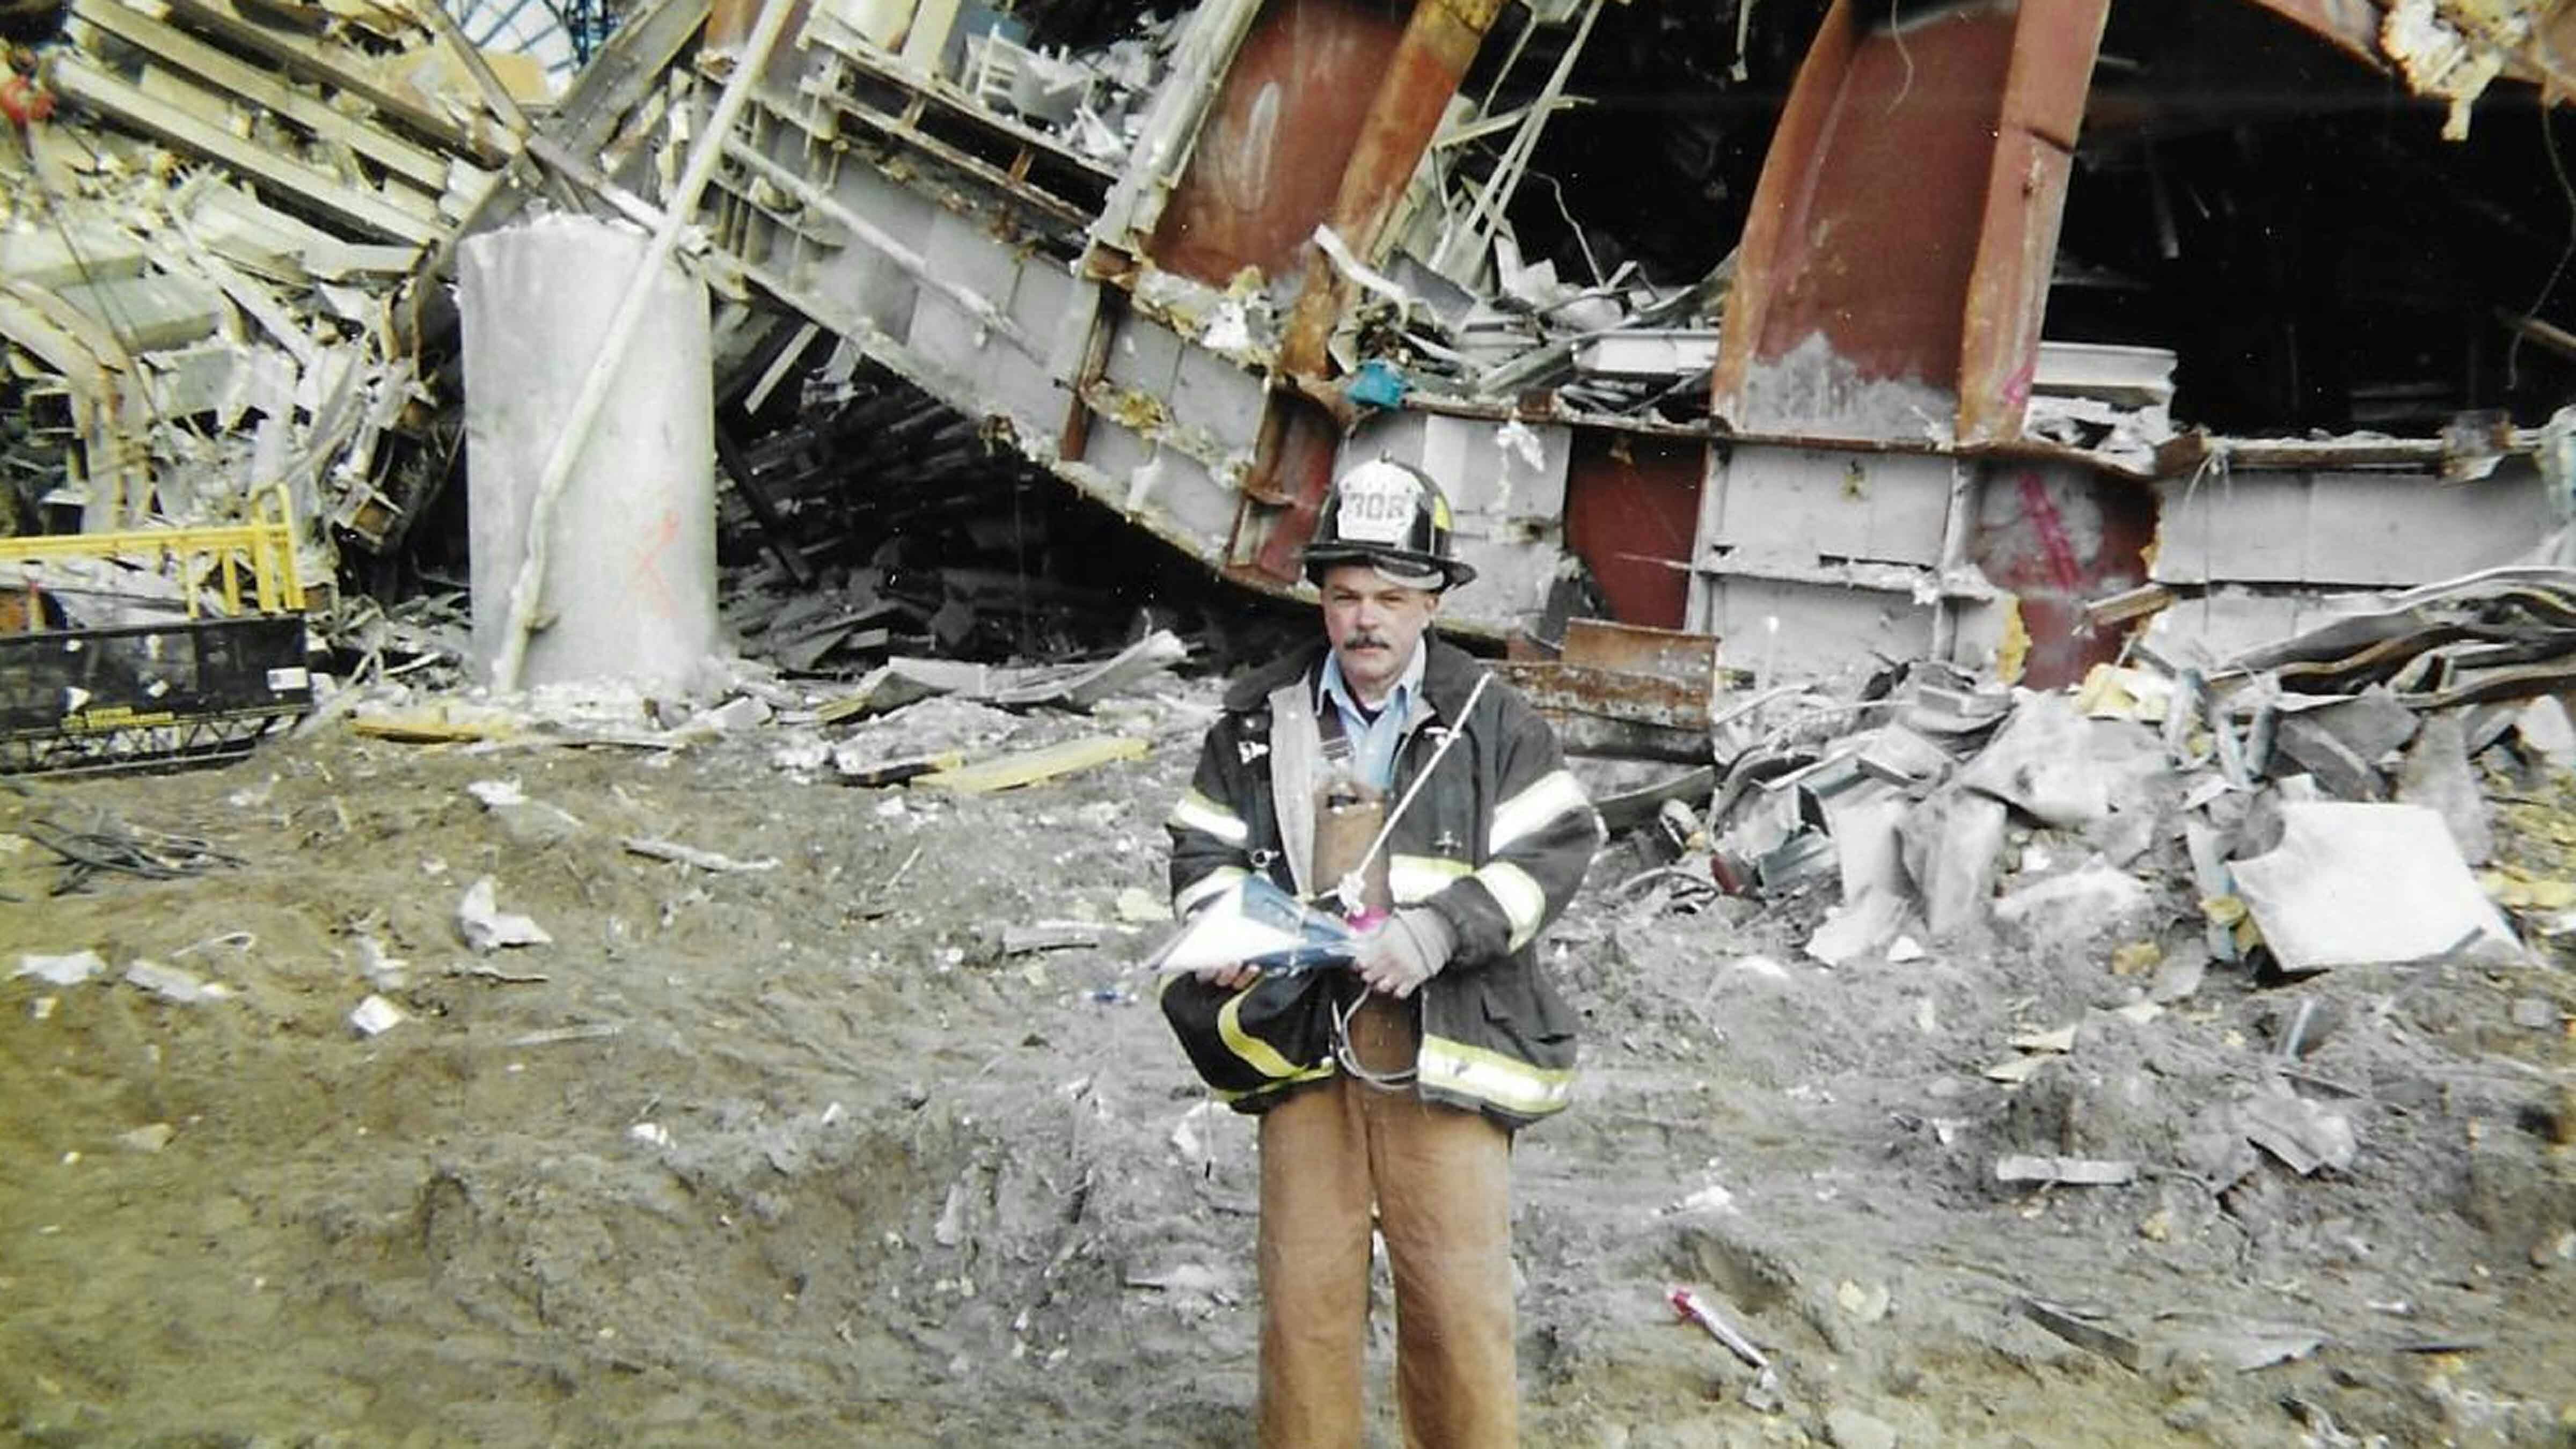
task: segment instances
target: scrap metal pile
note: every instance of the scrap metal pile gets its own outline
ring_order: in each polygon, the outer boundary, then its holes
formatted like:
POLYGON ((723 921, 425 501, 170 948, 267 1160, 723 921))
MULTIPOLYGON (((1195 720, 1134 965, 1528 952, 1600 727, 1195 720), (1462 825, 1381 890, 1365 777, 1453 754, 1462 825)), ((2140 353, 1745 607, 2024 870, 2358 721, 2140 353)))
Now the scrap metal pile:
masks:
MULTIPOLYGON (((81 0, 68 8, 62 35, 37 53, 36 78, 55 99, 49 114, 0 141, 0 340, 5 340, 10 431, 0 445, 10 532, 157 530, 247 521, 263 491, 282 487, 298 530, 298 575, 325 590, 336 577, 335 537, 379 549, 397 541, 450 462, 431 425, 413 277, 425 253, 444 244, 492 187, 503 149, 471 72, 531 101, 543 96, 542 79, 509 56, 471 59, 405 11, 365 4, 238 8, 224 0, 81 0)), ((77 623, 103 624, 189 611, 194 584, 179 569, 127 556, 81 562, 0 560, 10 586, 42 585, 77 623)))
POLYGON ((0 146, 0 582, 26 626, 7 636, 0 759, 8 768, 87 768, 234 750, 311 705, 305 613, 329 614, 338 599, 339 547, 393 548, 446 475, 455 443, 438 425, 421 334, 420 269, 492 189, 504 147, 489 114, 544 95, 542 77, 515 58, 471 54, 441 21, 374 4, 239 8, 225 0, 80 0, 62 8, 41 48, 19 52, 11 79, 28 98, 0 146))
POLYGON ((2496 811, 2548 806, 2546 779, 2576 763, 2566 696, 2576 672, 2576 569, 2502 569, 2423 590, 2208 667, 2100 666, 2073 691, 2013 691, 1931 664, 1890 673, 1862 700, 1780 699, 1740 727, 1705 815, 1667 805, 1661 834, 1675 863, 1633 880, 1688 906, 1721 891, 1770 900, 1832 900, 1803 949, 1831 966, 1868 956, 1902 960, 1932 944, 2002 932, 2051 949, 2123 955, 2126 969, 2161 985, 2249 955, 2284 973, 2421 960, 2514 961, 2576 942, 2576 898, 2560 848, 2576 836, 2564 820, 2514 831, 2525 853, 2510 859, 2500 847, 2496 811), (2165 921, 2200 920, 2193 950, 2156 944, 2165 921))

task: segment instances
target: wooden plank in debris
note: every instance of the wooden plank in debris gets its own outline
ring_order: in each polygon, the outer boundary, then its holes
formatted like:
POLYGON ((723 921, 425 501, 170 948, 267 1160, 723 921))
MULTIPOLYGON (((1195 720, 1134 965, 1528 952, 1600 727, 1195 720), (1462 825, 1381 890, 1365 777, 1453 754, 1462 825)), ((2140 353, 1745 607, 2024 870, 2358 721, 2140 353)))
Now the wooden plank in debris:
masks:
POLYGON ((2062 1339, 2133 1370, 2140 1368, 2143 1356, 2136 1340, 2097 1325, 2073 1309, 2033 1298, 2023 1298, 2016 1305, 2022 1314, 2062 1339))
POLYGON ((236 137, 99 70, 74 52, 57 51, 51 72, 59 93, 234 169, 307 202, 331 216, 376 236, 423 246, 440 235, 438 225, 370 192, 236 137))
POLYGON ((517 723, 503 719, 450 720, 431 714, 359 714, 349 720, 351 731, 361 736, 403 743, 434 744, 479 742, 508 738, 520 732, 517 723))
POLYGON ((85 24, 138 47, 157 58, 227 90, 243 100, 263 106, 326 141, 338 143, 420 187, 435 192, 446 184, 445 160, 341 112, 218 49, 157 20, 126 0, 76 0, 73 14, 85 24))
POLYGON ((110 331, 44 290, 0 277, 0 336, 25 348, 56 373, 78 378, 95 369, 128 370, 132 361, 110 331))
POLYGON ((359 53, 258 24, 242 14, 229 0, 161 0, 161 13, 274 60, 288 72, 341 89, 366 100, 381 112, 445 147, 497 161, 500 155, 460 124, 379 72, 359 53))
POLYGON ((1075 922, 1042 922, 1026 925, 1009 925, 1001 933, 1001 948, 1004 955, 1021 955, 1061 949, 1097 947, 1105 933, 1099 924, 1075 922))
POLYGON ((966 761, 961 751, 943 751, 938 753, 884 760, 851 768, 836 767, 841 783, 862 787, 879 787, 902 783, 927 775, 961 769, 966 761))
POLYGON ((1994 1170, 1997 1181, 2007 1183, 2033 1183, 2080 1185, 2119 1185, 2135 1181, 2136 1165, 2128 1161, 2046 1156, 2008 1155, 1997 1159, 1994 1170))
POLYGON ((914 784, 973 794, 990 793, 1032 784, 1116 761, 1142 758, 1150 751, 1147 740, 1123 736, 1088 737, 919 777, 914 784))

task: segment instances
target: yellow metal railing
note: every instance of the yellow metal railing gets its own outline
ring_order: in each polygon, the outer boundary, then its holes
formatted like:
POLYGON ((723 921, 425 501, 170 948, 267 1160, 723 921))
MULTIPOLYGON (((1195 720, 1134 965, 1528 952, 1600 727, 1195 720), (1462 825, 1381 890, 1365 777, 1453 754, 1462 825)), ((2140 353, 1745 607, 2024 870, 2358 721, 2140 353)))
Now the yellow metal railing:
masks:
POLYGON ((257 613, 303 612, 306 599, 297 570, 295 528, 284 485, 272 485, 251 495, 251 519, 242 523, 185 528, 0 538, 0 561, 42 562, 55 559, 98 558, 133 564, 176 564, 190 620, 198 619, 210 588, 219 594, 224 618, 243 615, 245 575, 257 613))

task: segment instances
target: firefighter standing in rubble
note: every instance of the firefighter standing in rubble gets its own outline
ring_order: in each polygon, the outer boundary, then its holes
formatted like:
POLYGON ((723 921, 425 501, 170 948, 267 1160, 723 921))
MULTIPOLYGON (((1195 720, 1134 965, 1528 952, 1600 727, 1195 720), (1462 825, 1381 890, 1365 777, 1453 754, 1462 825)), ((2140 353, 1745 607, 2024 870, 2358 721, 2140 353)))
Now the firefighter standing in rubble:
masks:
POLYGON ((1517 1419, 1508 1182, 1512 1133, 1568 1105, 1576 1019, 1540 966, 1535 941, 1572 898, 1601 839, 1598 817, 1563 763, 1555 735, 1525 700, 1430 630, 1445 591, 1473 577, 1452 555, 1449 505, 1430 477, 1385 459, 1352 469, 1328 496, 1304 565, 1321 593, 1324 637, 1234 684, 1205 743, 1192 785, 1169 819, 1175 913, 1185 917, 1254 872, 1310 900, 1331 898, 1361 932, 1352 969, 1264 981, 1246 967, 1217 967, 1174 982, 1164 1005, 1195 1063, 1237 1110, 1260 1114, 1260 1445, 1358 1446, 1373 1225, 1385 1242, 1396 1290, 1398 1403, 1407 1445, 1486 1449, 1514 1443, 1517 1419), (1194 1016, 1173 998, 1194 995, 1215 1004, 1194 1016))

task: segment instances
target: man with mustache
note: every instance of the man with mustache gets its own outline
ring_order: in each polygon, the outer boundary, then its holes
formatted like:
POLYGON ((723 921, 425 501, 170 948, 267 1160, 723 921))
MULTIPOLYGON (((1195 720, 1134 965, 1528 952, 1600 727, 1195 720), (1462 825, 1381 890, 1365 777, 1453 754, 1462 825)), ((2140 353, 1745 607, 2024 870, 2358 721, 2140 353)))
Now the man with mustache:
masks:
POLYGON ((1374 1229, 1386 1246, 1397 1299, 1397 1403, 1407 1445, 1486 1449, 1514 1444, 1517 1431, 1508 1179, 1512 1133, 1568 1105, 1576 1021, 1537 959, 1536 938, 1570 901, 1602 836, 1597 814, 1563 764, 1555 735, 1524 699, 1431 631, 1445 592, 1474 576, 1452 553, 1450 509, 1439 487, 1418 469, 1380 458, 1348 471, 1327 497, 1304 565, 1321 598, 1323 637, 1235 683, 1204 745, 1192 786, 1170 816, 1174 912, 1185 917, 1251 874, 1345 913, 1360 936, 1351 970, 1272 980, 1245 966, 1213 968, 1169 986, 1164 1004, 1194 1062, 1237 1110, 1261 1115, 1258 1265, 1262 1304, 1258 1437, 1263 1449, 1356 1449, 1363 1437, 1362 1377, 1374 1229))

